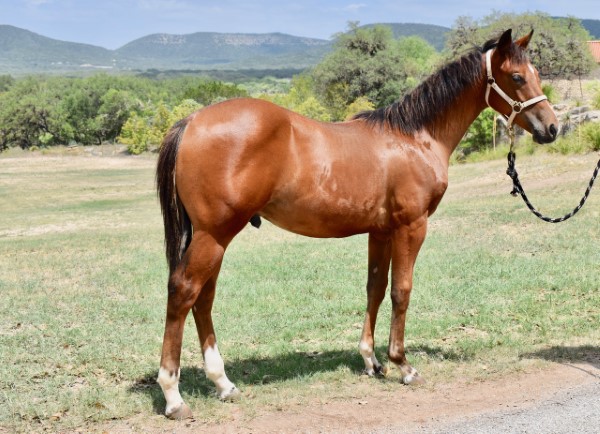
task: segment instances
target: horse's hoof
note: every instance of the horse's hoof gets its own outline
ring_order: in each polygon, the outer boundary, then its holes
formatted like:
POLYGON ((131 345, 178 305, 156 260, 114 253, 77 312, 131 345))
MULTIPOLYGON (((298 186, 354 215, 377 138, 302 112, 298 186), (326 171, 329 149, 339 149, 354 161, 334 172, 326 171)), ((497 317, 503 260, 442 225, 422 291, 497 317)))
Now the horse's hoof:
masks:
POLYGON ((191 409, 184 403, 181 404, 181 405, 174 410, 169 413, 166 413, 166 417, 173 420, 182 420, 186 419, 193 418, 193 415, 191 409))
POLYGON ((370 377, 384 377, 386 376, 388 371, 387 367, 381 366, 382 365, 377 365, 371 369, 367 369, 367 368, 363 369, 361 375, 364 375, 370 377))
POLYGON ((413 371, 403 377, 402 382, 406 385, 422 385, 426 383, 425 379, 415 370, 413 370, 413 371))
POLYGON ((375 374, 376 374, 383 377, 387 376, 388 372, 388 368, 387 366, 377 365, 375 367, 375 374))
POLYGON ((219 399, 224 402, 233 402, 237 401, 241 398, 241 394, 240 390, 236 387, 234 386, 233 388, 228 391, 219 394, 219 399))

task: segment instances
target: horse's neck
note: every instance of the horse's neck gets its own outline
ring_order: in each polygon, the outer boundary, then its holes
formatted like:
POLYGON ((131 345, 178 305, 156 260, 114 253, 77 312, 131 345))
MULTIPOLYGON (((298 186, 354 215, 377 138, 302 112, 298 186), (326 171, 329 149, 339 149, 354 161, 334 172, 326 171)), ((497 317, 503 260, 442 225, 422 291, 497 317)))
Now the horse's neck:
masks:
POLYGON ((449 158, 458 145, 470 126, 486 106, 484 97, 485 93, 485 80, 481 81, 468 88, 457 98, 455 102, 447 107, 433 124, 427 128, 429 135, 439 144, 441 149, 446 153, 445 157, 449 158))

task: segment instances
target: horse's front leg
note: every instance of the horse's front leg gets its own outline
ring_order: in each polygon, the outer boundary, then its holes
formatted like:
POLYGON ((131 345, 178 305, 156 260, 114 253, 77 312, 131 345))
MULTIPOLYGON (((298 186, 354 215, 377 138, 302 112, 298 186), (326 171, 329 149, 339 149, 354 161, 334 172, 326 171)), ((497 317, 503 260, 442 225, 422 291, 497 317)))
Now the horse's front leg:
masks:
POLYGON ((383 371, 382 367, 375 355, 374 348, 374 334, 377 316, 380 305, 385 295, 385 291, 388 283, 388 277, 391 255, 391 239, 380 239, 370 233, 369 237, 367 295, 367 308, 365 316, 364 324, 359 345, 359 350, 364 360, 366 374, 372 376, 383 371))
POLYGON ((388 353, 389 360, 395 363, 401 370, 404 384, 416 384, 425 382, 418 372, 407 362, 404 343, 406 314, 409 304, 413 281, 413 275, 414 265, 421 246, 425 238, 427 229, 427 216, 425 215, 409 224, 400 226, 393 234, 392 249, 392 283, 391 287, 392 315, 388 353))

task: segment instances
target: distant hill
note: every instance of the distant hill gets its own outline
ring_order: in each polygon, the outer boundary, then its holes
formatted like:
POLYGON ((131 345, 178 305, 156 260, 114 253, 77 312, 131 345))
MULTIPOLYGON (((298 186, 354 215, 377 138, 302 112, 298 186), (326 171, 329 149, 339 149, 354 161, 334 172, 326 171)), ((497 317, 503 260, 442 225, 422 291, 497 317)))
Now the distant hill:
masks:
POLYGON ((45 37, 30 31, 7 25, 0 25, 0 74, 40 73, 45 72, 56 73, 93 70, 127 70, 168 69, 259 69, 305 68, 315 64, 331 49, 332 41, 310 38, 306 38, 277 33, 259 34, 196 33, 185 35, 153 34, 133 41, 116 50, 110 50, 92 45, 61 41, 45 37))
MULTIPOLYGON (((115 50, 110 50, 97 46, 51 39, 27 30, 8 25, 0 25, 0 74, 53 73, 76 73, 99 70, 144 72, 152 69, 154 76, 165 70, 173 72, 183 70, 190 72, 197 70, 299 70, 317 64, 332 48, 333 42, 328 40, 300 37, 279 33, 257 34, 219 33, 201 32, 183 35, 163 34, 153 34, 135 40, 115 50)), ((448 28, 434 25, 407 23, 382 23, 391 28, 395 37, 420 36, 439 50, 443 49, 448 28)), ((600 20, 582 19, 582 24, 594 38, 600 39, 600 20)), ((373 27, 375 23, 364 27, 373 27)))
POLYGON ((596 40, 600 40, 600 20, 586 19, 581 19, 582 26, 586 28, 592 37, 596 40))
POLYGON ((130 67, 138 69, 157 68, 202 68, 225 68, 229 69, 250 68, 266 68, 307 67, 319 62, 331 48, 331 42, 326 40, 298 37, 280 33, 258 34, 243 34, 200 32, 186 35, 154 34, 135 40, 116 50, 117 56, 130 67))
POLYGON ((0 25, 0 73, 61 71, 84 68, 89 65, 113 67, 115 63, 113 51, 91 45, 61 41, 45 37, 23 29, 8 25, 0 25))
MULTIPOLYGON (((59 73, 102 70, 123 71, 168 70, 190 70, 291 69, 298 70, 317 64, 332 48, 333 42, 325 39, 306 38, 278 33, 257 34, 200 32, 184 35, 176 35, 161 33, 150 35, 134 40, 115 50, 109 50, 91 45, 60 41, 12 26, 0 25, 0 74, 59 73)), ((385 24, 391 27, 396 37, 415 35, 425 39, 438 49, 443 48, 444 34, 450 29, 422 24, 385 24)))
MULTIPOLYGON (((56 40, 9 25, 0 25, 0 74, 55 73, 107 70, 117 71, 176 70, 220 69, 224 70, 255 69, 302 69, 317 64, 332 48, 333 42, 329 40, 300 37, 279 33, 257 34, 218 33, 200 32, 182 35, 168 34, 153 34, 134 40, 115 50, 111 50, 91 45, 56 40)), ((420 24, 384 24, 392 28, 395 37, 415 35, 422 37, 438 49, 443 48, 444 35, 449 29, 443 27, 420 24)))
POLYGON ((61 41, 45 37, 29 31, 8 25, 0 25, 0 74, 58 73, 97 70, 124 71, 128 70, 143 71, 151 69, 185 70, 204 69, 283 69, 287 68, 302 69, 318 63, 331 49, 332 43, 324 39, 305 38, 278 33, 260 34, 210 33, 195 33, 187 35, 154 34, 133 41, 116 50, 110 50, 92 45, 61 41))
POLYGON ((411 23, 382 23, 378 24, 369 24, 362 27, 372 27, 378 25, 390 27, 393 33, 395 38, 398 38, 410 36, 419 36, 425 40, 439 51, 444 49, 446 39, 446 35, 451 29, 446 27, 434 25, 411 23))

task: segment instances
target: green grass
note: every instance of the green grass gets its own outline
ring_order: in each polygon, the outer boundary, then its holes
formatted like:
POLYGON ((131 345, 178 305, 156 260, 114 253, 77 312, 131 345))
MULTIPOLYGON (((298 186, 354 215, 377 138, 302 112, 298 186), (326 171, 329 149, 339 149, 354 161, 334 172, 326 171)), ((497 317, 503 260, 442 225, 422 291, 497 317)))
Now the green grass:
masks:
MULTIPOLYGON (((161 220, 153 184, 153 158, 37 157, 39 158, 0 158, 0 426, 12 431, 63 431, 136 416, 170 427, 158 415, 165 409, 162 394, 155 382, 160 355, 166 302, 166 266, 163 254, 161 220)), ((509 195, 511 186, 502 160, 451 167, 449 191, 431 221, 428 235, 417 264, 407 329, 409 358, 431 385, 465 379, 473 381, 521 371, 553 359, 582 357, 588 351, 598 352, 600 339, 600 195, 595 190, 581 213, 567 223, 551 225, 535 219, 520 200, 509 195)), ((213 317, 229 377, 245 392, 238 406, 245 418, 264 411, 314 401, 343 400, 371 390, 407 393, 395 369, 384 379, 364 379, 358 375, 363 366, 357 350, 365 307, 366 235, 340 240, 315 240, 288 234, 265 222, 259 231, 248 226, 234 241, 227 252, 219 282, 213 317)), ((537 155, 517 160, 523 184, 533 202, 548 214, 564 214, 576 205, 598 157, 593 155, 579 156, 537 155)), ((201 370, 201 355, 192 319, 188 319, 182 356, 182 395, 201 421, 227 420, 234 406, 221 404, 212 396, 214 389, 201 370)), ((376 337, 378 356, 385 360, 391 303, 387 297, 380 312, 376 337)))

